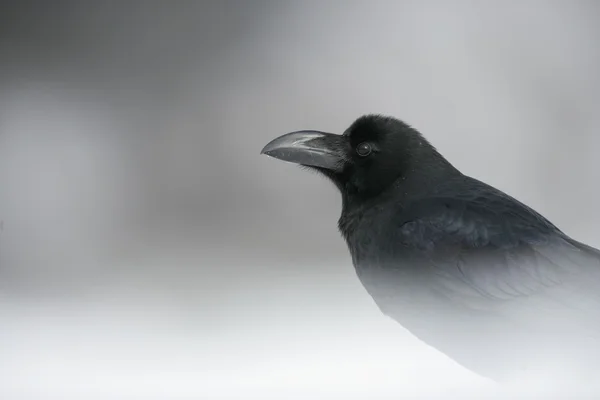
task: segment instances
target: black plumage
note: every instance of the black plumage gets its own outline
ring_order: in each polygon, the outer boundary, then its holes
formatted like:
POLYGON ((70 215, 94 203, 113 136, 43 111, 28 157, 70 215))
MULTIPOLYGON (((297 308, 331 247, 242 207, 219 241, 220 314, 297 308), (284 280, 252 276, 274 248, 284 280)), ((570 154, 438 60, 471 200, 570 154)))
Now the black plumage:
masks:
POLYGON ((339 228, 347 243, 358 277, 381 310, 422 340, 473 371, 499 381, 505 381, 526 373, 594 377, 598 372, 595 364, 600 356, 600 251, 572 239, 538 213, 505 193, 460 172, 435 149, 417 130, 394 118, 368 114, 356 120, 343 135, 312 131, 293 132, 275 139, 263 149, 263 153, 312 168, 324 174, 339 188, 343 200, 339 228))

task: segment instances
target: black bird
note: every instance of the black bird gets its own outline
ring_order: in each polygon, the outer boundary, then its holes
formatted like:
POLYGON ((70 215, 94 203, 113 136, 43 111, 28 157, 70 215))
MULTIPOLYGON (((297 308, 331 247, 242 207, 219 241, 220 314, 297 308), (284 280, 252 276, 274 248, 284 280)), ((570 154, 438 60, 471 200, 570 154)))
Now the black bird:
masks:
POLYGON ((600 361, 600 251, 571 238, 537 212, 496 188, 463 174, 441 155, 416 129, 395 118, 379 115, 366 115, 358 119, 341 135, 316 131, 297 131, 278 137, 265 146, 261 153, 316 170, 330 179, 342 194, 342 210, 338 226, 348 246, 357 275, 382 312, 395 320, 423 341, 472 371, 499 382, 507 382, 527 374, 565 379, 569 377, 598 376, 595 364, 600 361))

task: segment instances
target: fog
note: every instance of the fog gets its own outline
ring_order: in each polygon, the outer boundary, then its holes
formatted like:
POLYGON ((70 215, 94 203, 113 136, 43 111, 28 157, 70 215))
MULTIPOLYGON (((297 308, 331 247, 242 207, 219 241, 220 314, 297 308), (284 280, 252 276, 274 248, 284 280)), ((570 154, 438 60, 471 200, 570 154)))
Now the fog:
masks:
MULTIPOLYGON (((0 350, 0 399, 100 398, 104 399, 431 398, 502 396, 502 391, 418 340, 382 314, 357 279, 336 223, 340 213, 340 196, 329 182, 300 168, 258 155, 262 147, 277 135, 303 128, 342 133, 358 115, 374 112, 393 115, 417 127, 459 170, 500 188, 542 213, 573 238, 600 247, 597 152, 600 147, 600 75, 600 5, 593 1, 317 1, 251 1, 176 2, 5 2, 0 8, 0 350)), ((525 397, 557 392, 557 383, 530 384, 517 392, 525 397)))

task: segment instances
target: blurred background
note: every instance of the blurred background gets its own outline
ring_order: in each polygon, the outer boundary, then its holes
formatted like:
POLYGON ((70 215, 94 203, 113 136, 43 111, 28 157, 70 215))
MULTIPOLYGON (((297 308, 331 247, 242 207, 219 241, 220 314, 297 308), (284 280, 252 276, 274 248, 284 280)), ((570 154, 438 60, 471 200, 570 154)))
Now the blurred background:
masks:
POLYGON ((600 247, 600 221, 597 159, 600 122, 600 3, 593 1, 407 1, 274 1, 6 1, 0 7, 0 382, 0 398, 207 399, 369 398, 446 398, 493 392, 491 385, 410 336, 402 327, 382 315, 359 283, 336 225, 340 210, 340 196, 324 178, 258 154, 265 143, 281 134, 303 128, 342 133, 358 115, 375 112, 396 116, 415 126, 460 170, 504 190, 541 212, 576 239, 600 247))

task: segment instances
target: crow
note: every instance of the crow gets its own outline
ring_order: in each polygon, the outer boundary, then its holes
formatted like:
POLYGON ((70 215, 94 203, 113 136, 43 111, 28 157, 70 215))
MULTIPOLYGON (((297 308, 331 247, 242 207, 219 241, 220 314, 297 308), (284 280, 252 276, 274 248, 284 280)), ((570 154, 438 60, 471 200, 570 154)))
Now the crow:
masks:
POLYGON ((505 193, 458 170, 416 129, 401 120, 385 115, 368 114, 358 118, 342 135, 311 130, 297 131, 275 138, 262 149, 263 154, 319 172, 335 184, 342 196, 342 210, 337 226, 347 244, 357 276, 382 313, 396 321, 421 341, 443 353, 457 363, 481 376, 500 383, 509 382, 528 376, 566 380, 598 377, 596 363, 600 361, 600 251, 573 239, 537 212, 505 193))

